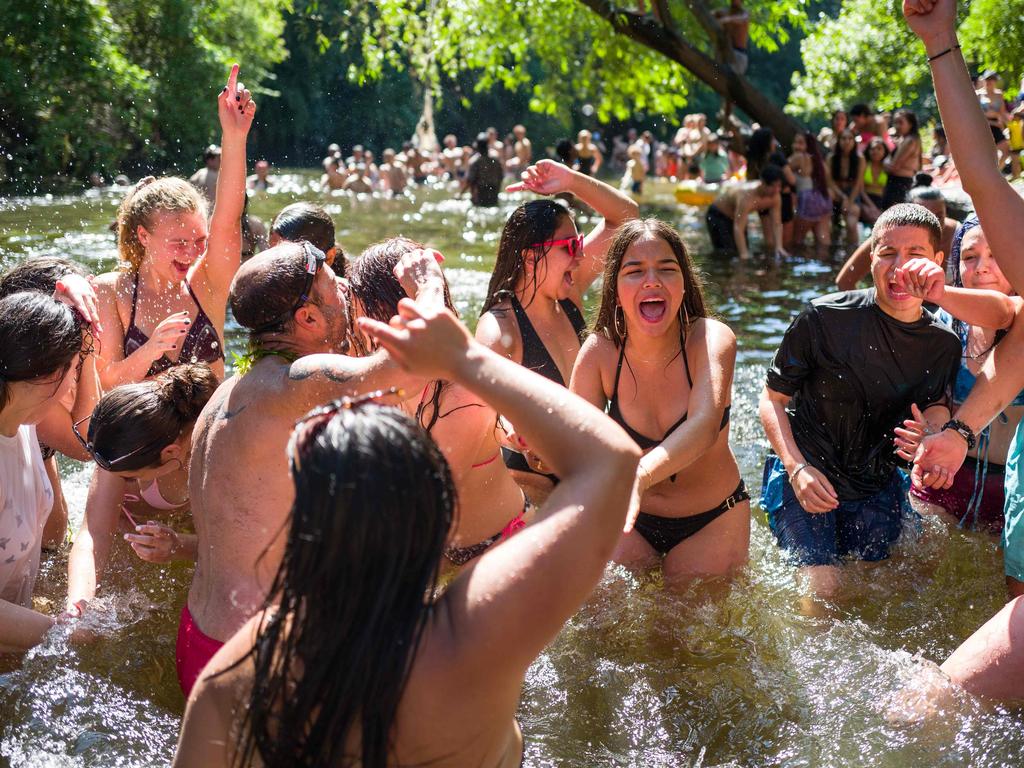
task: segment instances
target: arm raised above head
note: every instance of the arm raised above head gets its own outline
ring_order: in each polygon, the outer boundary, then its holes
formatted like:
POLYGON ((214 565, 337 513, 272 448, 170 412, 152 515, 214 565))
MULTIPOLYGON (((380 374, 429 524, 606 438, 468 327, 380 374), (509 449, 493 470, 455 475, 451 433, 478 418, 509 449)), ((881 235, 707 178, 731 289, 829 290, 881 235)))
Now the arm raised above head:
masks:
POLYGON ((997 167, 995 147, 989 125, 982 111, 959 46, 955 28, 957 0, 904 0, 904 11, 908 24, 923 42, 931 64, 936 97, 951 153, 965 190, 970 195, 993 252, 1002 271, 1017 292, 1024 295, 1024 248, 1017 232, 1024 217, 1024 200, 1015 191, 997 167))
POLYGON ((231 68, 227 83, 217 97, 218 115, 222 131, 222 149, 220 169, 207 249, 196 270, 201 279, 195 281, 196 285, 205 287, 212 300, 226 303, 231 281, 241 264, 241 223, 246 193, 246 142, 256 109, 250 93, 238 80, 239 66, 235 63, 231 68))
POLYGON ((437 641, 445 644, 445 656, 453 660, 448 679, 454 687, 490 685, 496 679, 503 688, 520 685, 527 667, 589 594, 601 576, 624 523, 640 450, 613 421, 570 391, 494 353, 474 340, 448 311, 420 313, 411 301, 400 304, 401 323, 388 326, 367 320, 362 323, 401 364, 430 376, 441 376, 457 382, 511 420, 530 445, 561 478, 536 523, 507 542, 482 555, 453 582, 440 603, 437 641))

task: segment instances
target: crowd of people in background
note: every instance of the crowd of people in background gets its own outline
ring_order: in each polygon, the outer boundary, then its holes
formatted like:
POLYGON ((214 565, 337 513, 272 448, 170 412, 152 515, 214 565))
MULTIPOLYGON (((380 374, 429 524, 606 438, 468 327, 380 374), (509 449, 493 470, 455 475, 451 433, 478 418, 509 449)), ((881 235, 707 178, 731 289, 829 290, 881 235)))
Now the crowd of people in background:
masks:
POLYGON ((786 154, 768 128, 754 128, 740 154, 692 114, 667 150, 648 132, 613 138, 611 152, 588 130, 559 145, 558 160, 538 158, 521 125, 503 140, 490 128, 467 148, 451 135, 434 154, 406 144, 400 151, 328 148, 323 182, 329 190, 396 193, 432 178, 456 183, 479 205, 493 205, 507 176, 511 193, 531 193, 506 218, 475 337, 459 319, 438 252, 399 236, 347 255, 337 242, 330 214, 313 202, 289 204, 268 226, 266 250, 245 258, 247 193, 273 184, 268 164, 247 176, 246 145, 256 106, 234 67, 217 101, 222 138, 193 179, 145 178, 125 196, 116 219, 121 268, 88 281, 74 264, 28 261, 0 278, 0 550, 0 651, 25 651, 58 623, 75 623, 92 609, 120 534, 143 561, 197 563, 180 617, 175 656, 187 707, 175 765, 398 764, 521 765, 524 739, 515 718, 526 670, 593 590, 610 559, 638 572, 661 568, 666 585, 734 573, 749 560, 750 497, 729 443, 737 339, 706 302, 700 276, 677 229, 643 217, 634 196, 652 174, 689 174, 722 185, 705 218, 715 247, 750 256, 749 219, 758 213, 768 254, 781 254, 807 236, 828 245, 832 223, 873 225, 865 256, 874 287, 817 297, 793 319, 765 375, 759 413, 769 443, 760 501, 778 545, 817 598, 837 599, 851 561, 883 561, 919 514, 939 514, 1001 532, 1009 603, 942 664, 947 678, 972 692, 1004 700, 1024 700, 1024 494, 1020 493, 1024 402, 1024 268, 1016 229, 1024 218, 1024 202, 1005 178, 1016 173, 1004 96, 987 85, 974 91, 956 40, 953 0, 907 0, 907 21, 926 46, 945 132, 928 169, 958 176, 978 215, 958 226, 922 187, 923 143, 915 113, 897 109, 890 122, 863 104, 835 114, 827 134, 798 133, 786 154), (95 462, 83 525, 70 552, 65 612, 53 617, 31 607, 42 545, 60 535, 49 522, 60 496, 53 451, 95 462), (225 367, 224 328, 229 308, 248 340, 232 371, 225 367), (173 531, 160 516, 189 505, 195 533, 173 531), (560 196, 576 199, 597 213, 585 232, 560 196), (582 296, 601 277, 597 315, 587 323, 582 296), (606 156, 624 174, 619 186, 595 178, 606 156))

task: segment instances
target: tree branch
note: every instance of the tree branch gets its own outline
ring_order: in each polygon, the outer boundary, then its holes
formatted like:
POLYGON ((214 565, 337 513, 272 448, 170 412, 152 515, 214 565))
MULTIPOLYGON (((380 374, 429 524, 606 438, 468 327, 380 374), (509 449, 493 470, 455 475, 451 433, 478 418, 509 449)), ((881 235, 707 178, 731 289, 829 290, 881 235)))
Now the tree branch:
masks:
POLYGON ((697 22, 706 33, 716 49, 721 52, 728 49, 725 31, 706 5, 702 0, 686 0, 686 5, 697 22))
MULTIPOLYGON (((794 119, 787 115, 755 86, 750 80, 735 73, 726 61, 717 61, 687 41, 676 32, 657 22, 652 15, 622 9, 605 0, 577 0, 609 23, 615 32, 651 49, 680 64, 700 80, 755 119, 771 129, 782 143, 788 145, 800 126, 794 119)), ((698 0, 686 0, 692 9, 695 4, 707 8, 698 0)))

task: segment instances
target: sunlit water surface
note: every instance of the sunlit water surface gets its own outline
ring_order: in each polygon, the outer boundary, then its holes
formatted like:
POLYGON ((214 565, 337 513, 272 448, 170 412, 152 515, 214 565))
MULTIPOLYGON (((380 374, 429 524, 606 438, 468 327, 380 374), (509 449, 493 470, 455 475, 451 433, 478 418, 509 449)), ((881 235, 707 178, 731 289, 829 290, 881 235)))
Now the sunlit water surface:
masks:
MULTIPOLYGON (((642 578, 612 568, 594 596, 530 670, 519 715, 527 738, 527 766, 1020 766, 1024 761, 1024 716, 955 693, 930 720, 912 722, 893 716, 938 676, 934 666, 1003 604, 1001 562, 994 540, 925 520, 920 532, 908 532, 890 562, 849 570, 849 598, 826 618, 807 618, 800 612, 801 585, 776 548, 756 506, 749 568, 730 585, 697 584, 684 594, 666 595, 654 576, 642 578)), ((170 763, 183 707, 172 660, 178 617, 191 573, 184 565, 158 567, 138 561, 123 542, 115 542, 113 576, 92 622, 98 638, 92 645, 72 645, 58 632, 23 660, 0 660, 0 763, 15 766, 150 766, 170 763)), ((707 276, 709 299, 739 336, 740 348, 733 398, 731 438, 747 484, 756 495, 767 445, 755 412, 766 362, 796 310, 808 299, 829 291, 840 253, 824 261, 804 255, 782 263, 721 261, 710 257, 699 211, 674 205, 667 185, 649 191, 644 210, 679 227, 707 276)), ((440 249, 459 309, 472 320, 482 302, 502 223, 516 201, 504 200, 500 210, 479 211, 437 189, 394 200, 322 195, 307 174, 287 174, 273 193, 252 198, 251 211, 266 220, 293 199, 318 199, 334 214, 339 241, 350 255, 383 237, 403 233, 440 249)), ((0 267, 33 255, 57 254, 79 260, 97 272, 115 267, 116 253, 109 227, 122 191, 104 190, 74 196, 0 199, 0 267)), ((36 606, 56 612, 63 601, 67 552, 46 556, 36 606)), ((62 464, 74 529, 80 524, 89 475, 80 464, 62 464)), ((237 327, 229 329, 229 346, 238 349, 237 327)))

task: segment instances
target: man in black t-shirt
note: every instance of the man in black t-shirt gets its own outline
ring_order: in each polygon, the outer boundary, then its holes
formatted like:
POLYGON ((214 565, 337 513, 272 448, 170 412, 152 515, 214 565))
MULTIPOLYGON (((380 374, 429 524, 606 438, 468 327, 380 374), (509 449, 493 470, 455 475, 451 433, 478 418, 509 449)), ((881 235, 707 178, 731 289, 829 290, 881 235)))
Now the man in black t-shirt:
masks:
POLYGON ((504 166, 494 151, 490 149, 487 134, 482 133, 477 136, 476 145, 477 154, 469 161, 466 178, 462 182, 462 190, 469 189, 474 206, 491 207, 498 205, 498 194, 504 175, 504 166))
POLYGON ((872 233, 872 272, 875 288, 834 294, 814 300, 791 324, 769 370, 760 405, 761 419, 774 452, 766 461, 761 502, 779 544, 808 572, 814 593, 828 598, 838 590, 838 559, 845 556, 866 560, 884 560, 901 532, 904 517, 910 514, 906 476, 897 469, 892 430, 909 416, 912 403, 921 407, 928 422, 938 427, 949 419, 948 391, 962 354, 957 336, 922 308, 922 302, 899 288, 895 273, 911 258, 927 258, 941 264, 941 225, 934 215, 918 204, 900 204, 883 213, 872 233))

